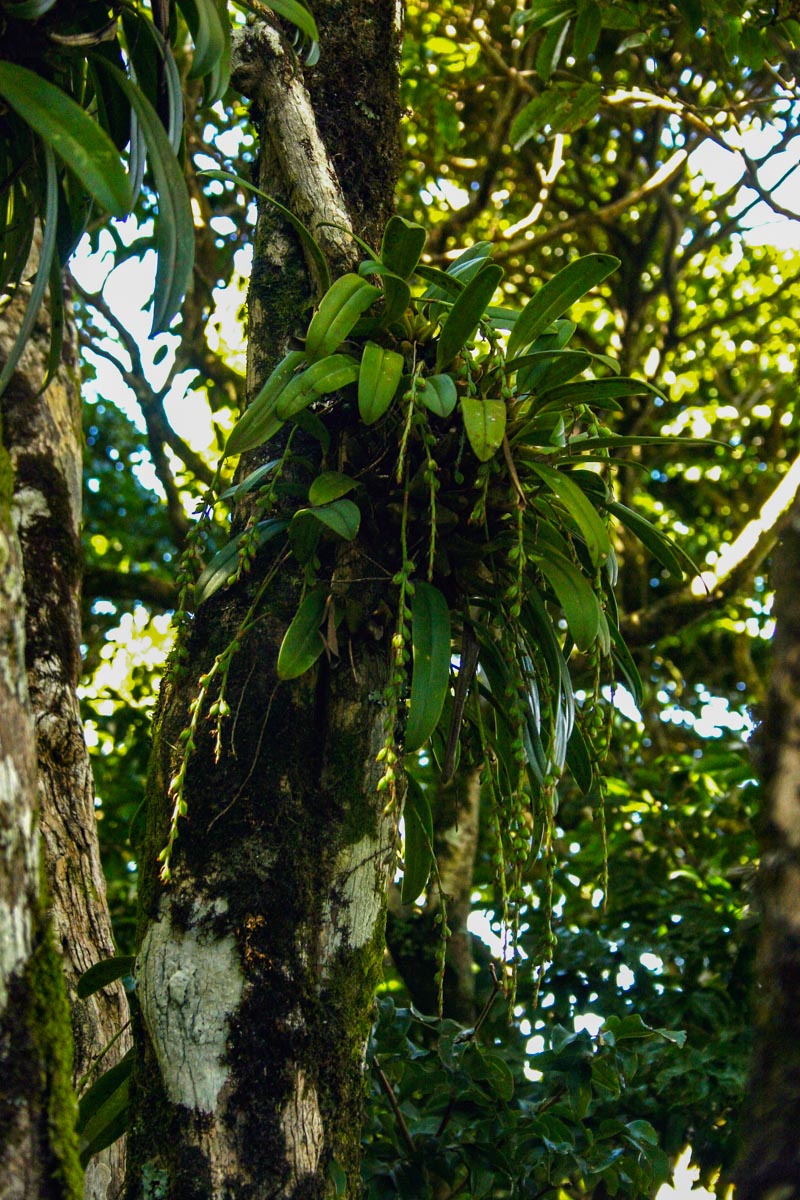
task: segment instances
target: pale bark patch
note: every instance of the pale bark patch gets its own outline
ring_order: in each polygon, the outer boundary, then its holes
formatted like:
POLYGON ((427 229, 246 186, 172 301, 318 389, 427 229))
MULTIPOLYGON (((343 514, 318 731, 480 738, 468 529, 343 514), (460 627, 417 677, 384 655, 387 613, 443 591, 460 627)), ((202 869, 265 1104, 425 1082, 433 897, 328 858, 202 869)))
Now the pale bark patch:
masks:
POLYGON ((291 1183, 294 1187, 306 1176, 315 1174, 319 1163, 323 1147, 324 1131, 316 1090, 306 1079, 302 1070, 298 1069, 295 1076, 293 1092, 282 1118, 282 1127, 286 1141, 286 1160, 291 1172, 291 1183))
POLYGON ((138 958, 140 1001, 145 1022, 155 1049, 167 1094, 172 1102, 207 1113, 215 1113, 229 1070, 224 1061, 230 1020, 240 1004, 244 983, 235 939, 230 935, 220 937, 210 927, 211 920, 220 913, 220 905, 196 900, 189 929, 178 928, 172 923, 170 899, 163 896, 159 909, 159 918, 147 929, 138 958))
POLYGON ((381 915, 386 884, 387 864, 392 849, 383 841, 369 833, 357 842, 344 847, 337 858, 335 873, 336 886, 332 896, 326 902, 322 923, 327 939, 322 951, 322 965, 329 969, 341 949, 358 949, 368 944, 374 934, 376 925, 381 915))
POLYGON ((50 510, 45 496, 39 491, 33 488, 25 487, 14 493, 13 516, 18 532, 22 534, 27 531, 34 522, 50 516, 50 510))

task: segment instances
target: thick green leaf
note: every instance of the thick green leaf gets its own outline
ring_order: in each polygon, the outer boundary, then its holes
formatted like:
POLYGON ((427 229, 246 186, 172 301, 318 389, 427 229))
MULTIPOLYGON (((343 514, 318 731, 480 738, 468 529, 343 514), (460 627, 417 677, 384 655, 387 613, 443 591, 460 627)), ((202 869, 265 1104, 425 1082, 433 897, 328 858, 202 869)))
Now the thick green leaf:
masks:
POLYGON ((594 566, 599 567, 607 559, 611 549, 608 533, 602 519, 594 506, 579 485, 570 478, 565 472, 556 470, 534 461, 530 465, 554 493, 575 522, 585 540, 588 552, 594 566))
POLYGON ((490 399, 484 400, 479 397, 462 396, 460 400, 461 411, 470 445, 479 461, 488 461, 502 444, 507 420, 507 411, 505 402, 500 399, 490 399))
POLYGON ((275 408, 279 397, 300 366, 308 360, 303 351, 290 351, 276 367, 232 430, 225 447, 224 456, 243 453, 264 444, 279 430, 283 423, 276 415, 275 408))
POLYGON ((452 377, 446 374, 438 374, 426 378, 422 388, 417 394, 424 404, 433 414, 442 418, 448 418, 454 410, 458 399, 455 382, 452 377))
POLYGON ((126 1053, 120 1061, 98 1077, 94 1084, 82 1095, 79 1102, 78 1117, 76 1123, 76 1131, 81 1134, 95 1114, 112 1094, 116 1091, 122 1082, 130 1076, 134 1059, 132 1047, 126 1053))
POLYGON ((564 613, 571 636, 580 650, 587 651, 593 646, 600 632, 600 608, 596 597, 587 579, 573 563, 552 552, 535 557, 537 565, 553 590, 564 613))
POLYGON ((364 347, 358 378, 358 403, 360 415, 365 424, 370 425, 377 421, 386 412, 395 396, 404 369, 404 359, 402 354, 385 348, 369 340, 364 347))
POLYGON ((385 300, 385 310, 380 323, 387 327, 401 321, 411 301, 411 291, 408 283, 398 275, 382 271, 381 275, 385 300))
POLYGON ((560 271, 540 289, 524 308, 509 337, 507 349, 508 359, 513 358, 533 342, 557 318, 563 315, 571 305, 614 271, 619 265, 619 260, 611 255, 601 254, 590 254, 575 260, 560 271))
POLYGON ((403 809, 405 833, 404 871, 401 890, 401 899, 404 904, 412 904, 426 887, 433 863, 433 823, 431 811, 425 792, 413 777, 408 776, 406 797, 403 809))
POLYGON ((591 790, 593 782, 593 771, 591 757, 587 743, 579 723, 575 722, 567 747, 566 761, 578 786, 583 794, 587 795, 591 790))
POLYGON ((437 373, 444 369, 474 335, 483 316, 504 274, 503 269, 495 264, 490 264, 472 278, 453 305, 444 323, 438 339, 436 362, 437 373))
POLYGON ((613 647, 612 652, 613 657, 621 672, 637 706, 641 707, 643 700, 643 686, 639 671, 621 634, 616 623, 607 618, 613 647))
MULTIPOLYGON (((235 540, 228 543, 215 554, 197 580, 194 591, 194 601, 196 609, 229 582, 230 578, 236 574, 241 536, 235 540)), ((257 540, 259 547, 286 529, 287 523, 286 519, 271 518, 258 523, 257 529, 257 540)))
POLYGON ((76 991, 79 998, 84 999, 112 983, 132 973, 135 961, 135 956, 114 956, 102 960, 91 967, 78 979, 76 991))
POLYGON ((91 1158, 123 1135, 128 1128, 129 1116, 129 1098, 130 1074, 128 1074, 89 1120, 82 1132, 80 1144, 80 1159, 85 1167, 91 1158))
POLYGON ((421 581, 416 583, 412 609, 412 634, 413 666, 409 710, 404 744, 406 751, 412 752, 424 745, 438 724, 448 689, 450 676, 451 632, 449 607, 442 593, 432 585, 421 581))
POLYGON ((396 215, 391 217, 386 226, 383 237, 380 256, 381 260, 388 270, 404 279, 408 279, 415 271, 424 247, 427 235, 425 229, 420 225, 396 215))
POLYGON ((316 477, 310 486, 308 494, 309 503, 313 506, 324 505, 336 500, 353 490, 357 485, 355 480, 340 472, 331 471, 323 473, 316 477))
POLYGON ((323 525, 345 540, 352 541, 358 533, 360 522, 360 511, 355 503, 343 497, 323 505, 299 509, 294 515, 291 522, 290 533, 302 525, 312 520, 323 525))
POLYGON ((359 363, 352 357, 342 354, 334 354, 311 364, 306 370, 294 376, 284 388, 276 400, 275 412, 278 419, 285 420, 298 414, 321 395, 335 392, 356 381, 359 373, 359 363))
POLYGON ((580 62, 593 53, 597 46, 602 27, 602 16, 599 4, 594 0, 578 0, 578 11, 573 34, 573 53, 580 62))
POLYGON ((539 46, 536 57, 536 69, 542 80, 548 80, 558 66, 562 56, 571 24, 571 19, 567 18, 562 24, 557 23, 551 24, 539 46))
POLYGON ((131 187, 118 151, 105 131, 73 100, 60 89, 32 71, 11 62, 0 62, 0 95, 42 138, 66 164, 100 205, 114 216, 123 217, 129 212, 132 202, 131 187))
POLYGON ((313 266, 322 293, 326 294, 331 285, 330 274, 326 259, 319 245, 308 227, 287 208, 274 198, 237 174, 220 170, 212 169, 198 172, 199 176, 217 179, 228 182, 233 182, 246 191, 257 195, 272 205, 292 227, 299 238, 309 261, 313 266))
POLYGON ((307 593, 301 603, 295 616, 285 634, 278 654, 277 672, 280 679, 285 680, 295 679, 306 672, 320 656, 324 648, 324 642, 320 629, 327 602, 326 589, 316 588, 307 593))
POLYGON ((310 360, 316 361, 334 353, 350 334, 359 318, 380 294, 380 289, 369 283, 356 273, 346 273, 335 280, 322 298, 309 326, 306 337, 306 352, 310 360))
POLYGON ((192 276, 195 238, 194 223, 183 171, 171 149, 167 135, 156 111, 139 90, 123 73, 102 58, 97 58, 104 72, 108 72, 125 94, 135 113, 144 137, 158 200, 158 215, 155 222, 155 243, 157 262, 151 335, 163 332, 179 310, 192 276))
MULTIPOLYGON (((294 24, 310 41, 319 42, 319 36, 316 24, 312 13, 298 0, 269 0, 268 7, 280 16, 294 24)), ((258 12, 257 7, 253 10, 258 12)))

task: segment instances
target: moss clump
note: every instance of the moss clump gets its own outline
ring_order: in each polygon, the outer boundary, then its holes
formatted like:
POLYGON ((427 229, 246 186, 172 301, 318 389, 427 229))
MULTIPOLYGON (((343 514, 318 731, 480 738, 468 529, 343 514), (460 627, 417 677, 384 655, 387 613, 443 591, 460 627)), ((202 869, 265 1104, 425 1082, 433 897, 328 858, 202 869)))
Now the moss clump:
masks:
POLYGON ((34 1063, 39 1066, 47 1125, 46 1140, 51 1164, 49 1170, 50 1178, 60 1186, 59 1196, 64 1200, 80 1200, 83 1193, 83 1172, 79 1161, 78 1142, 75 1126, 77 1115, 77 1103, 72 1083, 73 1054, 69 1008, 60 959, 56 949, 50 924, 43 917, 40 938, 28 964, 25 977, 25 989, 28 998, 27 1025, 34 1063))

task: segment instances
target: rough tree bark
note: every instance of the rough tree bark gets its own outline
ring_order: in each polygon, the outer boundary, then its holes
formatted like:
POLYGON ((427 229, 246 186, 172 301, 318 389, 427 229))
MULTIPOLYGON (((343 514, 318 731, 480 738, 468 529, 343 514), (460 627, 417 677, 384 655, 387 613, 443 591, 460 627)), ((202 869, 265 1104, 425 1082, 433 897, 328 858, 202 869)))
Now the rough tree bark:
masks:
MULTIPOLYGON (((98 845, 92 776, 80 718, 77 692, 80 670, 80 624, 82 453, 81 403, 75 328, 68 318, 61 365, 44 393, 40 388, 46 373, 50 337, 49 318, 46 305, 1 402, 4 441, 14 478, 13 513, 22 553, 27 680, 35 730, 41 831, 55 939, 61 954, 70 999, 74 1052, 74 1083, 80 1080, 127 1020, 127 1003, 121 985, 113 985, 85 1001, 76 998, 77 978, 96 961, 114 953, 98 845)), ((119 1194, 124 1170, 124 1144, 120 1142, 92 1160, 86 1173, 85 1200, 100 1200, 119 1194)), ((25 306, 18 301, 5 309, 1 350, 8 351, 25 306)), ((128 1046, 124 1033, 103 1060, 103 1069, 113 1065, 128 1046)))
POLYGON ((758 736, 765 796, 761 833, 762 853, 758 885, 762 924, 758 957, 755 1005, 755 1042, 749 1082, 743 1109, 743 1146, 737 1172, 737 1200, 794 1200, 800 1196, 800 1041, 800 781, 800 529, 800 502, 796 501, 783 527, 782 537, 774 558, 773 578, 775 583, 773 666, 765 718, 758 736))
MULTIPOLYGON (((387 718, 381 697, 388 671, 390 565, 386 563, 385 532, 371 527, 366 513, 359 539, 328 559, 333 589, 357 603, 361 616, 352 638, 340 632, 340 651, 290 685, 276 681, 277 650, 301 595, 302 573, 292 559, 276 560, 265 547, 248 579, 200 607, 184 651, 162 692, 149 785, 147 833, 141 851, 140 948, 136 965, 141 1012, 133 1093, 127 1197, 317 1198, 331 1193, 331 1163, 337 1162, 352 1197, 358 1193, 364 1058, 383 953, 386 892, 394 854, 395 818, 376 789, 387 718), (187 819, 181 823, 168 886, 158 879, 156 857, 167 836, 169 780, 180 766, 181 735, 201 678, 235 637, 243 616, 269 572, 273 571, 257 623, 232 661, 226 696, 234 715, 223 726, 221 754, 216 756, 209 722, 203 721, 186 772, 187 819)), ((348 226, 375 244, 391 208, 397 161, 397 6, 390 0, 335 0, 317 9, 322 54, 319 66, 305 74, 272 26, 256 25, 239 46, 238 84, 252 98, 261 140, 258 182, 317 231, 336 274, 354 262, 352 239, 321 221, 348 226)), ((251 395, 306 321, 313 287, 292 231, 264 209, 257 225, 250 296, 248 391, 251 395)), ((361 449, 342 430, 334 434, 325 466, 351 469, 361 449)), ((321 463, 319 444, 309 439, 302 452, 321 463)))
POLYGON ((35 736, 25 674, 23 585, 21 555, 12 520, 12 474, 10 461, 0 438, 0 1197, 4 1200, 79 1200, 82 1186, 74 1131, 75 1103, 71 1085, 72 1051, 65 988, 41 881, 35 736))

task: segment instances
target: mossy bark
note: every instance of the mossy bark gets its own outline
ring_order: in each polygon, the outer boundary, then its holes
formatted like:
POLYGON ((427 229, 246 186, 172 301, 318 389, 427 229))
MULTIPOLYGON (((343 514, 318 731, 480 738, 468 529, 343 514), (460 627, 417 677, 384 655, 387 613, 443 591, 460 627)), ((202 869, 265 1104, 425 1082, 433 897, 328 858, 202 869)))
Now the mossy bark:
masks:
POLYGON ((0 1195, 5 1200, 79 1200, 83 1192, 74 1127, 76 1109, 71 1077, 72 1047, 69 1013, 60 961, 54 946, 47 909, 40 895, 38 808, 34 723, 27 689, 24 655, 24 611, 21 556, 11 516, 12 478, 11 462, 0 440, 0 1195))
MULTIPOLYGON (((375 762, 390 720, 383 698, 388 672, 392 564, 381 532, 365 516, 359 539, 343 549, 327 544, 321 573, 352 610, 351 632, 340 627, 338 648, 295 682, 278 682, 277 651, 302 595, 303 571, 292 559, 282 559, 261 602, 260 617, 233 659, 225 694, 233 715, 223 723, 220 753, 206 719, 188 762, 185 791, 189 816, 182 822, 167 887, 159 882, 156 855, 167 839, 169 782, 181 764, 182 737, 199 680, 236 636, 243 617, 275 560, 266 547, 246 580, 200 607, 178 665, 163 688, 149 783, 147 829, 139 855, 142 879, 137 973, 141 1012, 134 1082, 127 1197, 312 1199, 334 1194, 333 1176, 347 1180, 347 1195, 358 1195, 365 1049, 383 957, 386 892, 394 858, 395 818, 376 789, 381 767, 375 762)), ((384 1, 323 6, 320 65, 305 80, 273 28, 254 28, 240 50, 236 77, 252 97, 261 138, 258 183, 292 207, 311 227, 332 216, 375 240, 391 205, 397 135, 397 31, 395 4, 384 1), (361 168, 343 180, 337 168, 354 152, 348 106, 371 79, 376 116, 369 141, 357 147, 361 168), (326 46, 330 22, 342 21, 349 46, 381 45, 357 85, 326 46), (370 158, 392 160, 377 194, 363 173, 370 158), (314 96, 324 97, 327 136, 322 138, 314 96)), ((307 322, 313 283, 293 232, 265 208, 257 225, 249 305, 249 395, 307 322)), ((310 438, 301 451, 316 467, 340 467, 359 451, 343 424, 325 453, 310 438)), ((324 226, 319 232, 336 273, 353 261, 353 242, 324 226)))
POLYGON ((739 1200, 795 1200, 800 1194, 800 1012, 800 748, 800 504, 796 501, 786 522, 774 566, 776 628, 772 676, 765 719, 758 735, 765 800, 762 822, 762 855, 757 884, 762 921, 758 958, 754 1050, 742 1124, 743 1147, 736 1175, 739 1200))
MULTIPOLYGON (((128 1019, 127 1001, 118 983, 85 1000, 76 998, 76 979, 94 963, 115 953, 99 852, 92 776, 77 699, 81 657, 80 589, 82 565, 80 539, 82 480, 82 431, 76 331, 68 308, 60 366, 43 392, 50 344, 49 313, 45 305, 2 400, 3 439, 13 471, 13 512, 21 548, 24 578, 25 663, 36 738, 41 831, 55 942, 61 956, 71 1004, 75 1081, 82 1077, 128 1019)), ((86 1200, 102 1200, 119 1192, 124 1172, 124 1145, 121 1141, 93 1161, 86 1173, 86 1200)), ((7 352, 25 310, 23 296, 5 309, 0 345, 0 359, 7 352)), ((111 1067, 128 1048, 124 1033, 103 1062, 111 1067)))

